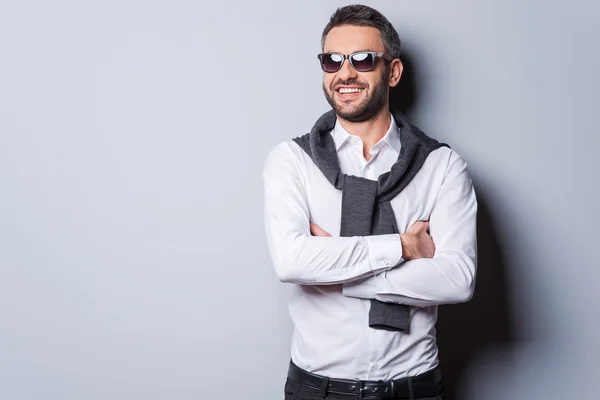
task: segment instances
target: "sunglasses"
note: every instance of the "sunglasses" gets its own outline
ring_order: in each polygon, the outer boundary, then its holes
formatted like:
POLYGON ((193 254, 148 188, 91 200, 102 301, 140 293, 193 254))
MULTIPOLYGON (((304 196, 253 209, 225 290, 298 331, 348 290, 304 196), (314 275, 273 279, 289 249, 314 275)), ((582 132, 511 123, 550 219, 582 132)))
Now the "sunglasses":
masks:
POLYGON ((345 55, 337 53, 324 53, 318 54, 322 70, 328 73, 333 73, 339 71, 342 67, 345 60, 348 59, 351 65, 356 71, 363 72, 367 72, 374 69, 377 58, 382 58, 390 62, 393 58, 386 53, 380 52, 360 51, 362 52, 356 52, 349 55, 345 55))

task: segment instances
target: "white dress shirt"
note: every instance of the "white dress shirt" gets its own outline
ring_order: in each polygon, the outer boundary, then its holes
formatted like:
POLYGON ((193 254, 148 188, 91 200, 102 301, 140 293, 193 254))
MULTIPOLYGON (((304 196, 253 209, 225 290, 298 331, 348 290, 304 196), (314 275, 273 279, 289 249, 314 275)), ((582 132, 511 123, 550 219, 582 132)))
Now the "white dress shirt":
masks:
MULTIPOLYGON (((305 370, 334 378, 369 380, 386 380, 418 375, 435 367, 438 363, 435 326, 438 304, 465 302, 471 298, 476 274, 476 218, 477 202, 465 161, 453 150, 443 147, 431 152, 420 170, 403 191, 391 201, 399 230, 404 233, 418 220, 430 220, 430 233, 436 247, 435 258, 404 261, 399 233, 360 237, 339 237, 342 192, 331 185, 307 154, 293 140, 278 144, 269 152, 263 171, 265 194, 265 224, 268 246, 276 274, 281 281, 293 284, 289 310, 294 327, 291 354, 292 361, 305 370), (370 299, 411 305, 410 327, 407 333, 373 329, 368 326, 370 299), (315 237, 310 234, 310 223, 316 223, 333 237, 315 237)), ((360 137, 349 134, 338 122, 331 133, 336 146, 340 167, 343 173, 373 180, 390 169, 397 160, 401 146, 393 119, 387 134, 370 151, 371 159, 367 162, 363 155, 363 144, 360 137)))

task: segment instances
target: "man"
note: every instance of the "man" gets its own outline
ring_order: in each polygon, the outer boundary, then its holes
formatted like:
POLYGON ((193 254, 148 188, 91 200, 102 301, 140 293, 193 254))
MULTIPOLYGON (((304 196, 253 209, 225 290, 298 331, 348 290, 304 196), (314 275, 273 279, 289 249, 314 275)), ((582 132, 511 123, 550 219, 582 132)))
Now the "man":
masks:
POLYGON ((289 308, 294 327, 290 365, 285 386, 285 399, 443 399, 444 393, 439 367, 435 325, 438 305, 468 301, 472 296, 476 270, 476 197, 463 159, 451 149, 426 136, 389 105, 389 88, 398 85, 403 69, 400 59, 400 38, 390 22, 377 11, 367 6, 355 5, 338 8, 323 32, 319 61, 324 72, 323 90, 332 110, 319 119, 309 134, 276 145, 268 155, 263 174, 265 187, 265 219, 268 244, 276 273, 281 281, 293 284, 289 308))

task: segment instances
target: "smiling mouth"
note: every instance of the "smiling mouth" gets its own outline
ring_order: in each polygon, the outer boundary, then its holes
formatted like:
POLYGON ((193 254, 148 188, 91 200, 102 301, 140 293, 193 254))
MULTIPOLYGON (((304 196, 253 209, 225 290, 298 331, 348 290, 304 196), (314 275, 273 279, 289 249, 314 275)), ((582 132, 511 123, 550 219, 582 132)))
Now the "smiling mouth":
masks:
POLYGON ((337 92, 341 94, 358 93, 364 91, 364 88, 354 88, 342 87, 337 90, 337 92))

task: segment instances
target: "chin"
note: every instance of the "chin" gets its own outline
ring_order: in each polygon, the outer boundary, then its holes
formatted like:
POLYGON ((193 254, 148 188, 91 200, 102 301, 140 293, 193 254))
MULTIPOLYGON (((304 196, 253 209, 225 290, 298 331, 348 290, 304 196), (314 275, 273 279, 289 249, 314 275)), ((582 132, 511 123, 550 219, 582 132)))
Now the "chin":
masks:
POLYGON ((357 117, 364 112, 362 105, 363 104, 358 104, 336 103, 336 109, 340 115, 341 114, 347 115, 351 117, 357 117))

